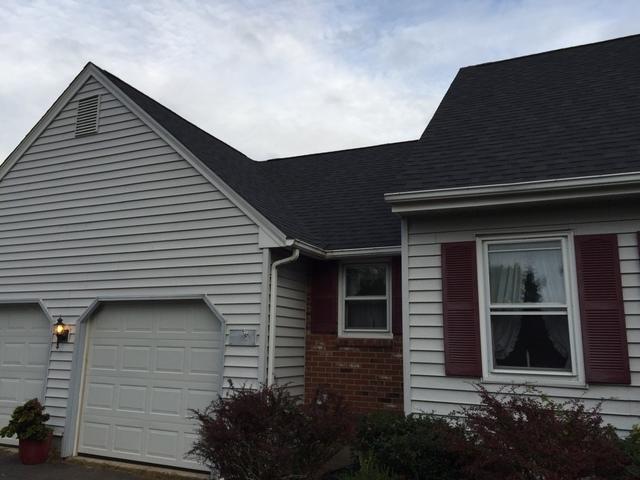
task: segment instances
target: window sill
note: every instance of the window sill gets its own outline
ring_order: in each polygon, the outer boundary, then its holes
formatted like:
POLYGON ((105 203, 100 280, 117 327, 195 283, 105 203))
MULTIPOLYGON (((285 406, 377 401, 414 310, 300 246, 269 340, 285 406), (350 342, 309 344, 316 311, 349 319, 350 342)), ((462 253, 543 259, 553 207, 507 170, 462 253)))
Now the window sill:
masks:
POLYGON ((393 345, 393 336, 381 337, 368 337, 342 336, 337 338, 337 347, 359 347, 382 348, 391 348, 393 345))
POLYGON ((485 377, 479 382, 483 385, 516 386, 523 386, 547 388, 567 388, 585 391, 589 389, 588 385, 576 379, 559 377, 553 378, 547 377, 533 378, 529 376, 525 376, 519 377, 514 374, 510 375, 485 377))

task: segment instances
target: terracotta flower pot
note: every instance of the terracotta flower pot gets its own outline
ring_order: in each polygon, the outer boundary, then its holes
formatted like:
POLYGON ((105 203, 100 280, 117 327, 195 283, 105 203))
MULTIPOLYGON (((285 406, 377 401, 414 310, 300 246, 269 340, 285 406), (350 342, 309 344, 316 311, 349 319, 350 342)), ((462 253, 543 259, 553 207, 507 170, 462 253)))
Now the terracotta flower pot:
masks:
POLYGON ((52 433, 49 433, 48 437, 41 441, 35 440, 27 440, 19 439, 19 456, 22 463, 26 465, 31 465, 44 463, 47 460, 51 446, 52 440, 52 433))

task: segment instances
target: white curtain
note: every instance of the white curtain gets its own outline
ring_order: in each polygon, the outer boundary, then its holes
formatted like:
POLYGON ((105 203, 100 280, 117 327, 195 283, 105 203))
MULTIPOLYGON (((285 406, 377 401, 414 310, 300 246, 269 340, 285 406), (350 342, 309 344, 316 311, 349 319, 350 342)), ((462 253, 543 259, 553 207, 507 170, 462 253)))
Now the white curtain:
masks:
POLYGON ((494 355, 497 360, 502 360, 509 356, 514 349, 521 329, 521 318, 518 316, 492 316, 491 320, 492 328, 492 335, 494 350, 494 355))
POLYGON ((522 298, 523 290, 523 278, 522 270, 519 264, 513 265, 494 265, 490 266, 490 283, 491 299, 492 303, 520 303, 522 298))
POLYGON ((571 367, 570 350, 570 340, 567 317, 561 316, 552 317, 548 315, 545 319, 545 326, 548 336, 557 352, 567 359, 565 366, 567 368, 571 367))
POLYGON ((561 249, 545 250, 501 251, 489 252, 490 280, 491 303, 520 303, 524 302, 525 282, 528 273, 533 274, 533 280, 537 287, 537 292, 540 302, 549 303, 565 303, 564 276, 561 249))

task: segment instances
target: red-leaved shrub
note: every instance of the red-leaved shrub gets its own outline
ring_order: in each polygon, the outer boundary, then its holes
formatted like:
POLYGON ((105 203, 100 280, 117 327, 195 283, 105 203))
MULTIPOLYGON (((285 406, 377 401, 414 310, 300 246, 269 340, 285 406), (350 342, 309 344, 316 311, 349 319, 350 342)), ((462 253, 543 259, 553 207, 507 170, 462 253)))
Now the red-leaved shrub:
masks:
POLYGON ((512 388, 495 394, 488 392, 483 386, 477 386, 482 404, 469 407, 460 412, 467 438, 453 446, 464 459, 464 471, 471 478, 477 480, 547 480, 614 479, 623 478, 628 459, 621 449, 619 440, 613 427, 603 424, 599 404, 589 409, 580 401, 554 402, 537 390, 512 388))
POLYGON ((258 389, 232 387, 228 398, 219 398, 203 411, 192 411, 199 424, 198 437, 190 454, 215 469, 226 480, 275 480, 308 478, 352 439, 353 428, 350 417, 341 398, 331 394, 319 392, 314 400, 303 406, 296 397, 291 395, 285 386, 263 386, 258 389))

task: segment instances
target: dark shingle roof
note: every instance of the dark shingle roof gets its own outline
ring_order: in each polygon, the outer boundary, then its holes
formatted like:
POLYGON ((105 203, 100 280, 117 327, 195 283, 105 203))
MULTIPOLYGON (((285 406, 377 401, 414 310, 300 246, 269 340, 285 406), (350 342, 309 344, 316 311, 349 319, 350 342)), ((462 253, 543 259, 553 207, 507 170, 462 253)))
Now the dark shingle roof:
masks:
POLYGON ((233 189, 287 235, 325 249, 336 249, 399 245, 400 223, 383 200, 383 193, 505 183, 640 171, 640 35, 464 68, 460 70, 420 140, 259 162, 256 162, 187 121, 108 72, 103 71, 111 81, 160 124, 233 189))
POLYGON ((101 70, 114 84, 226 183, 288 236, 305 241, 320 248, 335 249, 382 246, 395 246, 400 244, 400 222, 385 203, 383 195, 390 190, 401 163, 415 142, 405 142, 259 162, 255 161, 194 125, 107 71, 101 70))
POLYGON ((314 240, 313 244, 329 249, 400 245, 400 221, 384 201, 383 194, 393 189, 393 184, 403 162, 417 141, 408 141, 376 146, 258 162, 259 171, 264 172, 294 214, 314 240))
POLYGON ((406 191, 504 183, 640 171, 640 35, 464 68, 459 72, 398 178, 397 191, 406 191))

